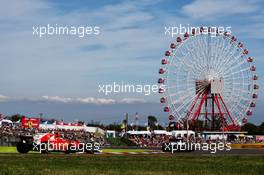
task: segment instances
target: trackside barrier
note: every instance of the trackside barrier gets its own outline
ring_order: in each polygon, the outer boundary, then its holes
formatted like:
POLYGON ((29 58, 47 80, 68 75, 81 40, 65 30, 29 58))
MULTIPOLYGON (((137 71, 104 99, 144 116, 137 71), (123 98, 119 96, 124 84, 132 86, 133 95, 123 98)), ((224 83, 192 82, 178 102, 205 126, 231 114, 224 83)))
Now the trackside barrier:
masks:
POLYGON ((248 148, 252 148, 259 149, 264 148, 264 143, 258 143, 260 144, 255 143, 257 144, 231 144, 231 147, 234 149, 239 149, 248 148))

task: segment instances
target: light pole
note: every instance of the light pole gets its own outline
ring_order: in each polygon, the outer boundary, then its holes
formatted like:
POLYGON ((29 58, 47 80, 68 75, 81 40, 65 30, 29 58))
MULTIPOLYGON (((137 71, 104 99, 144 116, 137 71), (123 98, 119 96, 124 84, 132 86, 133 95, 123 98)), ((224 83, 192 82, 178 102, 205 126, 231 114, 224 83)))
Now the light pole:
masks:
POLYGON ((187 144, 189 141, 189 135, 188 137, 189 129, 189 118, 187 118, 187 144))

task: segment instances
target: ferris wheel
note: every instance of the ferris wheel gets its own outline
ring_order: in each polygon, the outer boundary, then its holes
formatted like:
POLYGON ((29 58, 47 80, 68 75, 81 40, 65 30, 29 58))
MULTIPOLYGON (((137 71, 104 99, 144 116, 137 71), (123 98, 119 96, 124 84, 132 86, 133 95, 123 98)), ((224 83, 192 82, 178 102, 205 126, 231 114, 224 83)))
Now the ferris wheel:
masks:
POLYGON ((185 33, 182 37, 177 37, 175 43, 170 44, 170 49, 165 52, 165 56, 162 59, 159 71, 160 77, 158 80, 160 86, 159 91, 161 95, 160 101, 164 106, 164 112, 167 112, 171 122, 183 123, 185 121, 200 121, 210 129, 216 129, 217 123, 221 122, 222 129, 229 130, 239 130, 242 125, 247 123, 248 117, 252 116, 252 112, 256 105, 257 91, 258 90, 256 68, 253 64, 254 59, 249 56, 249 51, 244 46, 242 42, 238 41, 236 37, 227 32, 218 32, 216 29, 216 35, 212 35, 213 29, 208 28, 208 33, 204 32, 205 26, 198 29, 194 29, 189 33, 185 33))

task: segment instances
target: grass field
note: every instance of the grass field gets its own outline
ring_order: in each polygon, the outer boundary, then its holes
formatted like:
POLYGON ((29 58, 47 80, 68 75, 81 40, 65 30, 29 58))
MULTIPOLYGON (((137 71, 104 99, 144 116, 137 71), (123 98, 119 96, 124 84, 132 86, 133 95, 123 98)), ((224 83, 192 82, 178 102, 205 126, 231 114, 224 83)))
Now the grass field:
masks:
POLYGON ((11 147, 5 146, 0 146, 0 153, 17 153, 16 147, 13 147, 9 146, 11 147))
POLYGON ((153 150, 145 149, 104 149, 101 151, 105 153, 114 152, 120 152, 118 153, 127 152, 149 152, 153 150))
MULTIPOLYGON (((238 174, 241 175, 245 174, 246 175, 263 174, 264 170, 264 156, 248 156, 242 155, 238 156, 232 155, 217 155, 198 155, 200 156, 190 154, 186 155, 180 154, 173 155, 169 154, 161 155, 102 155, 72 154, 68 155, 62 154, 55 154, 53 153, 44 155, 38 154, 25 154, 27 155, 17 154, 16 147, 0 147, 0 170, 0 174, 22 175, 25 174, 48 174, 57 175, 65 174, 69 175, 90 174, 100 174, 104 175, 111 174, 129 175, 140 174, 159 175, 157 174, 166 175, 174 174, 181 175, 202 175, 206 174, 215 175, 234 175, 238 174)), ((105 149, 102 151, 106 153, 113 152, 145 152, 150 150, 138 149, 105 149)))
POLYGON ((95 174, 108 175, 108 174, 127 175, 145 174, 150 175, 169 175, 173 174, 182 175, 247 175, 263 175, 264 169, 264 156, 213 156, 215 155, 207 156, 177 155, 119 155, 81 155, 73 154, 69 155, 61 154, 49 154, 45 155, 37 154, 29 154, 25 155, 17 154, 0 154, 0 174, 9 174, 13 175, 26 174, 43 174, 59 175, 63 174, 70 175, 95 174))
MULTIPOLYGON (((106 153, 113 152, 120 152, 118 153, 127 152, 147 152, 152 150, 144 149, 103 149, 102 151, 106 153)), ((0 146, 0 153, 18 153, 16 149, 16 147, 0 146)), ((32 153, 37 153, 35 152, 31 151, 33 152, 29 152, 32 153)))

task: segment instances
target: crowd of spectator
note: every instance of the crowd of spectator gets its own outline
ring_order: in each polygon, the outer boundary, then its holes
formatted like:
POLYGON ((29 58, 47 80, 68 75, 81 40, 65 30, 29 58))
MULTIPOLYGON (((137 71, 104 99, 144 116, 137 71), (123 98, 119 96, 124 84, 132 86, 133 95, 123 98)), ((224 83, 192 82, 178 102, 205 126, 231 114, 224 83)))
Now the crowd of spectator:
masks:
POLYGON ((250 144, 256 143, 258 142, 254 139, 252 138, 254 137, 239 137, 237 138, 236 138, 232 140, 231 139, 231 143, 236 144, 245 144, 252 143, 250 144))
MULTIPOLYGON (((155 147, 162 147, 162 144, 167 142, 174 141, 178 140, 177 141, 197 143, 208 143, 208 144, 212 143, 216 143, 223 142, 223 139, 219 138, 221 137, 214 138, 208 137, 207 139, 203 137, 191 135, 187 137, 187 135, 180 136, 176 136, 161 134, 160 135, 154 134, 149 135, 145 134, 146 135, 129 135, 129 140, 130 140, 138 146, 143 148, 150 147, 154 148, 155 147)), ((237 143, 241 144, 250 143, 256 143, 255 139, 252 138, 254 137, 246 137, 248 136, 240 137, 235 137, 235 136, 232 138, 228 138, 226 141, 230 143, 237 143)))
POLYGON ((8 136, 17 137, 21 136, 22 135, 33 135, 35 132, 35 130, 29 129, 22 129, 20 126, 8 124, 7 124, 0 126, 0 138, 8 136))
POLYGON ((55 130, 49 129, 29 129, 21 128, 20 125, 6 124, 0 126, 0 139, 13 138, 19 138, 20 136, 24 136, 28 135, 33 136, 36 134, 41 133, 54 133, 56 132, 61 134, 63 138, 71 140, 79 140, 82 142, 94 141, 99 143, 104 146, 105 142, 104 136, 98 134, 92 133, 82 130, 71 130, 59 129, 55 130))
MULTIPOLYGON (((98 142, 102 145, 106 145, 106 141, 105 136, 100 134, 88 132, 84 130, 79 130, 59 129, 53 130, 55 129, 27 129, 23 128, 18 124, 5 124, 0 126, 0 144, 5 140, 14 140, 21 136, 30 135, 34 136, 35 134, 42 133, 52 133, 57 132, 61 134, 65 139, 74 140, 79 140, 83 142, 93 141, 98 142)), ((169 142, 172 140, 180 140, 184 142, 203 143, 207 142, 208 143, 215 143, 223 141, 220 137, 214 138, 209 137, 205 139, 204 137, 196 136, 192 134, 187 138, 187 135, 179 135, 175 136, 163 134, 145 134, 137 135, 133 134, 128 136, 129 141, 130 140, 138 146, 143 148, 147 148, 162 147, 162 143, 169 142)), ((227 141, 231 143, 252 143, 263 142, 264 140, 260 141, 252 137, 246 136, 243 137, 237 136, 227 138, 227 141)))
POLYGON ((170 138, 170 136, 164 135, 130 135, 129 138, 131 141, 140 147, 161 147, 164 142, 168 142, 170 138))
POLYGON ((202 138, 198 137, 194 137, 194 135, 190 135, 187 139, 187 136, 185 135, 181 137, 182 136, 175 136, 163 134, 152 134, 150 135, 130 135, 129 138, 131 141, 140 147, 162 147, 162 144, 168 142, 178 140, 178 141, 180 140, 183 142, 187 142, 187 140, 190 142, 204 142, 204 140, 202 138))

